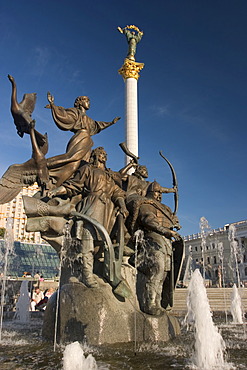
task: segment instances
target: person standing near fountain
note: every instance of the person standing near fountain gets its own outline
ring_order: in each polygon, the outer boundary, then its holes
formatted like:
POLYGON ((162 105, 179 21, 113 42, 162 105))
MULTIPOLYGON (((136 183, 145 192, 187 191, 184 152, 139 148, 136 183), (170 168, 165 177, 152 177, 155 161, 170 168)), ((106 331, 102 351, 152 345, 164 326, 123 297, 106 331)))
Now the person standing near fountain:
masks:
MULTIPOLYGON (((182 238, 173 228, 180 228, 177 217, 171 211, 169 207, 161 203, 163 188, 155 181, 148 186, 146 198, 139 199, 139 204, 134 211, 132 223, 135 222, 135 229, 140 229, 144 231, 144 243, 140 246, 138 256, 138 270, 145 274, 146 280, 143 296, 144 307, 141 309, 146 313, 153 315, 160 315, 165 308, 167 308, 167 304, 162 304, 162 295, 170 295, 170 289, 173 289, 173 286, 168 286, 169 292, 164 292, 164 283, 169 273, 173 275, 172 256, 172 239, 179 243, 182 243, 182 238)), ((169 276, 170 282, 174 280, 169 276)))

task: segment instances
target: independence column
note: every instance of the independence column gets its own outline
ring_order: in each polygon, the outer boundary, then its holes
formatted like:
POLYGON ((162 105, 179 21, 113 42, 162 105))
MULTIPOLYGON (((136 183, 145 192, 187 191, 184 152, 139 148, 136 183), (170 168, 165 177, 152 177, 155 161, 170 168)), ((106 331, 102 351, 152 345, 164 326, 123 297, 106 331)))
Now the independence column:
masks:
MULTIPOLYGON (((128 53, 121 68, 118 72, 122 75, 125 83, 125 132, 126 144, 129 151, 138 157, 138 106, 137 85, 139 76, 139 72, 144 68, 144 64, 135 62, 136 47, 137 43, 141 40, 143 33, 135 25, 131 25, 124 28, 117 27, 119 31, 126 36, 128 43, 128 53)), ((130 158, 126 156, 126 164, 129 162, 130 158)))

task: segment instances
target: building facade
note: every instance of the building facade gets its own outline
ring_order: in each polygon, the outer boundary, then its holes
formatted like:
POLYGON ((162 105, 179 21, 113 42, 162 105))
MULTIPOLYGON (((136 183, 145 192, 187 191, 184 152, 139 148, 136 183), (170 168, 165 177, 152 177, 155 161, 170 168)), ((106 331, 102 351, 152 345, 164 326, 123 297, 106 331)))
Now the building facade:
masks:
POLYGON ((38 186, 39 185, 35 184, 29 187, 24 187, 20 193, 11 201, 8 203, 0 205, 0 228, 6 228, 7 218, 13 218, 13 224, 14 240, 18 241, 27 242, 41 243, 42 240, 39 232, 26 232, 25 227, 27 218, 26 217, 25 211, 23 206, 22 195, 26 195, 32 197, 38 190, 38 186))
MULTIPOLYGON (((27 272, 33 277, 37 271, 46 279, 50 279, 55 277, 59 274, 59 270, 60 262, 59 257, 56 251, 48 244, 39 244, 15 241, 14 243, 12 252, 8 256, 7 272, 7 276, 13 278, 22 277, 25 271, 27 272)), ((4 266, 5 262, 5 255, 6 251, 5 242, 3 239, 0 239, 0 272, 3 273, 4 266)))
POLYGON ((238 285, 247 284, 247 220, 225 225, 223 228, 211 230, 204 235, 200 233, 191 235, 184 237, 185 245, 185 259, 180 279, 187 285, 192 272, 197 268, 199 268, 202 274, 208 282, 209 285, 220 286, 230 286, 235 283, 238 285))

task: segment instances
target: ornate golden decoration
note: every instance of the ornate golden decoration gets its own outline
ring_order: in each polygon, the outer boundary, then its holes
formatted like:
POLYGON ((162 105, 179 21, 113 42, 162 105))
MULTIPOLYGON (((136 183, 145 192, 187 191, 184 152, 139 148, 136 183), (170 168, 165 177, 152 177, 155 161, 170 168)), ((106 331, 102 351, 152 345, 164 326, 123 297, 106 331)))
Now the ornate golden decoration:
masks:
POLYGON ((123 31, 121 30, 126 29, 133 29, 139 33, 143 34, 143 31, 140 31, 140 30, 137 26, 133 25, 128 26, 128 25, 122 29, 119 27, 120 28, 120 32, 123 33, 123 31))
POLYGON ((143 32, 139 30, 139 28, 133 25, 128 26, 124 27, 125 28, 118 27, 118 31, 126 36, 126 37, 128 44, 128 51, 127 58, 135 62, 135 57, 137 45, 141 40, 143 35, 143 32))
POLYGON ((135 62, 127 58, 126 58, 123 65, 119 70, 118 73, 123 76, 124 79, 130 78, 134 78, 137 80, 138 80, 140 76, 139 73, 143 68, 144 67, 144 63, 141 63, 135 62))

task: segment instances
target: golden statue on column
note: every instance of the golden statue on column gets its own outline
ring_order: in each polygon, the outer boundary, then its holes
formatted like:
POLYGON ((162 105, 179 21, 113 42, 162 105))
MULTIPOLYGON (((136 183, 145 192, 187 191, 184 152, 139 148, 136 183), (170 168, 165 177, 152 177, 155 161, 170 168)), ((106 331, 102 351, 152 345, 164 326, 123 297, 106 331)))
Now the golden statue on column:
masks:
POLYGON ((128 43, 128 53, 126 58, 125 59, 124 64, 118 72, 122 75, 124 79, 129 78, 134 78, 138 80, 139 76, 139 72, 143 69, 144 65, 144 63, 139 63, 135 61, 135 57, 137 44, 141 41, 143 34, 143 32, 139 30, 139 28, 133 25, 128 26, 124 27, 125 28, 118 27, 119 32, 125 35, 128 43))

